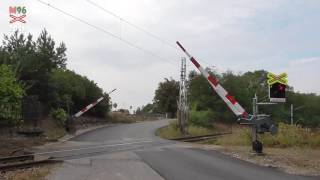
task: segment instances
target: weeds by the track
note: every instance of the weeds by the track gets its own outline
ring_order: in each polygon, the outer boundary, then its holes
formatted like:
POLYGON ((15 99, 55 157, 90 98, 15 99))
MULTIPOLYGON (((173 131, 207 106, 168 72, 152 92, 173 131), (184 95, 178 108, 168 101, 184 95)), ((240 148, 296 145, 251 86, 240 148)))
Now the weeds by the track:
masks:
MULTIPOLYGON (((173 139, 183 137, 178 128, 177 121, 175 120, 171 121, 170 121, 169 125, 161 128, 156 131, 156 135, 166 139, 173 139)), ((215 132, 213 128, 207 128, 190 125, 188 127, 188 132, 190 136, 199 136, 204 135, 211 134, 215 132)))

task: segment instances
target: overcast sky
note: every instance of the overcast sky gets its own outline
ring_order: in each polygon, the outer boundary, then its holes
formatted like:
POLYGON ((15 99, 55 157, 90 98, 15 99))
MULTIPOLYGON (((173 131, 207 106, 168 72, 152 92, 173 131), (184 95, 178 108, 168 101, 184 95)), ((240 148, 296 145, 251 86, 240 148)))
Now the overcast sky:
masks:
MULTIPOLYGON (((35 0, 0 0, 0 33, 5 34, 11 33, 9 10, 9 6, 27 6, 26 23, 24 27, 25 32, 31 33, 36 37, 45 27, 57 42, 65 42, 67 46, 68 68, 95 81, 106 93, 114 88, 118 89, 112 96, 112 101, 118 103, 119 107, 127 108, 131 105, 135 108, 152 101, 156 89, 159 82, 166 78, 172 77, 178 80, 179 74, 180 59, 183 55, 180 50, 175 48, 175 41, 179 40, 193 56, 204 61, 202 66, 214 66, 220 72, 231 70, 235 72, 243 72, 261 69, 276 73, 287 72, 289 77, 289 85, 294 86, 295 91, 320 93, 320 1, 316 0, 236 0, 223 1, 219 0, 90 0, 111 12, 161 38, 164 42, 158 40, 136 29, 122 21, 94 6, 86 0, 42 0, 119 37, 147 51, 142 51, 130 46, 122 41, 71 18, 35 0)), ((187 70, 196 69, 188 62, 187 70)))

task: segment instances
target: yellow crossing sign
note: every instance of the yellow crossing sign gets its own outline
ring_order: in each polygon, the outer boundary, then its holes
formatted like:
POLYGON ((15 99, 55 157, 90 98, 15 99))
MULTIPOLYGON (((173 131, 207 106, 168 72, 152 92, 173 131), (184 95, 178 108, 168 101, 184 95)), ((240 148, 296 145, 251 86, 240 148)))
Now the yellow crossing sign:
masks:
POLYGON ((267 80, 268 85, 272 85, 273 84, 278 83, 282 84, 287 85, 288 82, 287 77, 288 77, 286 73, 281 73, 280 75, 276 75, 272 73, 269 72, 267 75, 268 81, 267 80))

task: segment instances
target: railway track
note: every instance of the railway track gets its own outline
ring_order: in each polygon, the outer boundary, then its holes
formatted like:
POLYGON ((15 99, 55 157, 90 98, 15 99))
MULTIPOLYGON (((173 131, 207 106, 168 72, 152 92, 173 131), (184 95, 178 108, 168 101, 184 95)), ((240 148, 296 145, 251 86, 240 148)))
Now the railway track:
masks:
MULTIPOLYGON (((121 143, 113 144, 104 144, 92 146, 79 147, 75 148, 57 150, 40 152, 25 155, 4 157, 0 158, 0 171, 6 171, 31 167, 35 165, 50 163, 60 162, 65 160, 76 159, 104 154, 120 152, 127 151, 139 150, 164 145, 169 145, 175 142, 163 140, 165 141, 143 140, 145 141, 137 141, 121 143)), ((218 133, 200 136, 196 136, 186 137, 171 139, 170 140, 186 142, 193 142, 202 141, 215 138, 224 135, 231 134, 231 132, 227 132, 223 133, 218 133)))
POLYGON ((213 139, 220 136, 231 134, 233 132, 225 132, 223 133, 217 133, 206 135, 198 136, 194 136, 184 137, 171 139, 169 140, 173 140, 185 142, 195 142, 202 141, 210 139, 213 139))
POLYGON ((65 160, 76 159, 87 157, 119 152, 128 151, 139 150, 152 147, 163 145, 171 144, 173 142, 163 141, 153 141, 149 140, 147 141, 143 141, 131 142, 112 144, 105 144, 93 146, 89 146, 74 148, 58 150, 39 152, 31 154, 18 156, 12 156, 4 157, 0 158, 0 172, 13 170, 27 168, 37 165, 41 164, 50 163, 61 162, 65 160))
POLYGON ((57 162, 57 160, 54 160, 47 156, 43 156, 31 154, 27 155, 15 156, 12 156, 0 158, 0 171, 6 171, 18 169, 23 168, 27 168, 31 167, 35 165, 42 164, 46 163, 57 162))

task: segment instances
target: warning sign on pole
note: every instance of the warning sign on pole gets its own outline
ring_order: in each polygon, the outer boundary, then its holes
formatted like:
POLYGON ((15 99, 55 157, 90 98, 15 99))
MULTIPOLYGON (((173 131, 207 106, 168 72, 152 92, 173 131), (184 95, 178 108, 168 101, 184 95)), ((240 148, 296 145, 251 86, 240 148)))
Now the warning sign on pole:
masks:
POLYGON ((288 84, 287 75, 286 73, 282 73, 279 75, 277 75, 272 73, 268 73, 267 75, 268 79, 267 82, 269 86, 269 96, 270 102, 286 102, 286 98, 285 94, 286 90, 286 85, 288 84))

